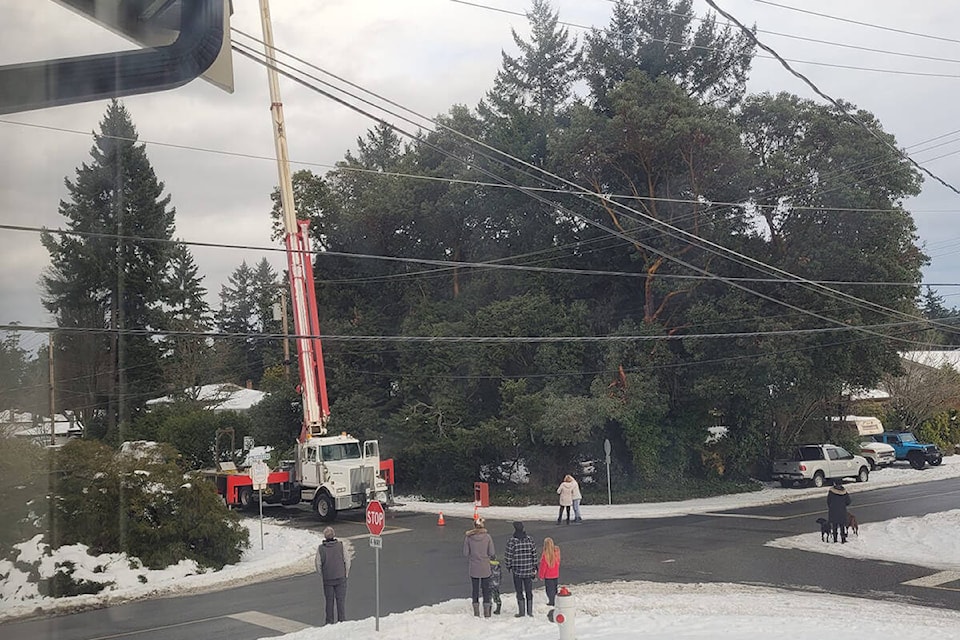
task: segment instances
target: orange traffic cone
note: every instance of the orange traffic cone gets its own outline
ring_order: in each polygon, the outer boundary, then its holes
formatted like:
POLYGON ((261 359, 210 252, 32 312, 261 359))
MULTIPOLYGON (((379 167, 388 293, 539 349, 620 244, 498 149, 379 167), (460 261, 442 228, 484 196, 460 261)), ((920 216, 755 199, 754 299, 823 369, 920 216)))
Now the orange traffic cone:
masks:
POLYGON ((475 504, 475 507, 473 517, 473 521, 476 522, 479 517, 478 505, 475 504))
POLYGON ((443 514, 444 513, 440 512, 438 517, 437 526, 445 526, 445 522, 444 519, 443 514))

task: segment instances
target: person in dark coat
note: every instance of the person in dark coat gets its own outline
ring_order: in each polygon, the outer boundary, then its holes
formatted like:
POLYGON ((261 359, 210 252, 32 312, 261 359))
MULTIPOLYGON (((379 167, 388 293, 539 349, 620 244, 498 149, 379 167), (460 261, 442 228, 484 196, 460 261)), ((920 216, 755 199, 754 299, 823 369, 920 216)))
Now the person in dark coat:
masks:
POLYGON ((474 528, 466 532, 463 547, 463 553, 468 559, 468 571, 472 585, 472 599, 474 615, 480 616, 479 598, 482 590, 484 617, 490 617, 492 609, 490 583, 492 573, 490 560, 496 556, 493 540, 485 528, 484 518, 478 518, 474 523, 474 528))
POLYGON ((532 582, 538 568, 535 543, 531 537, 526 533, 522 522, 513 522, 514 533, 507 543, 504 558, 504 566, 512 572, 519 610, 519 613, 514 617, 533 616, 532 607, 533 601, 532 582))
POLYGON ((343 543, 335 538, 335 530, 331 527, 326 527, 323 532, 324 540, 318 547, 315 561, 317 571, 322 577, 325 601, 325 624, 345 621, 345 601, 348 575, 349 571, 349 559, 344 550, 343 543), (334 606, 336 606, 336 620, 334 613, 334 606))
POLYGON ((836 480, 833 487, 829 490, 827 498, 828 516, 828 521, 830 525, 833 542, 837 542, 839 532, 841 543, 846 543, 847 539, 847 528, 848 518, 847 507, 851 504, 851 499, 841 480, 836 480))

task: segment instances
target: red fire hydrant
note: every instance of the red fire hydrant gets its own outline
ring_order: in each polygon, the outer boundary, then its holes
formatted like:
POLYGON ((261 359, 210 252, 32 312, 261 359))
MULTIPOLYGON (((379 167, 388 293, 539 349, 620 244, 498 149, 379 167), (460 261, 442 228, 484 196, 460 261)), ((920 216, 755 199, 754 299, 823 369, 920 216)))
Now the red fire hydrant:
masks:
POLYGON ((570 591, 566 586, 562 586, 557 593, 556 602, 556 608, 554 614, 554 619, 558 626, 560 640, 575 640, 575 616, 574 599, 570 591))

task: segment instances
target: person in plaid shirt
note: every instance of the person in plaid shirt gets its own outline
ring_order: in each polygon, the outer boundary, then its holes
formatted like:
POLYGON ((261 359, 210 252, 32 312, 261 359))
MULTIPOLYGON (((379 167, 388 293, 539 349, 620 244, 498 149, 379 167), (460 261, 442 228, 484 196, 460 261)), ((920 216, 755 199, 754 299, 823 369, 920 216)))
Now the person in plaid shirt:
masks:
POLYGON ((504 557, 504 564, 513 576, 519 612, 515 617, 533 616, 532 607, 533 603, 532 582, 537 573, 537 559, 535 543, 531 537, 525 532, 523 523, 518 521, 513 523, 515 531, 512 537, 508 540, 504 557))

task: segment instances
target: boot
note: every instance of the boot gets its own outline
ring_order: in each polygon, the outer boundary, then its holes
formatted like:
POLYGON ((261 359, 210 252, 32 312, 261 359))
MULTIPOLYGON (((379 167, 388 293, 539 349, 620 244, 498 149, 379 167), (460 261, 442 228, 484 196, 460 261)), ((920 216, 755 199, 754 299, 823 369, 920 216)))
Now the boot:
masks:
POLYGON ((501 613, 501 609, 502 603, 498 602, 496 607, 494 611, 492 612, 496 615, 500 615, 501 613))
POLYGON ((525 616, 525 601, 522 597, 518 597, 517 601, 519 609, 519 613, 514 616, 517 618, 521 618, 525 616))
POLYGON ((491 617, 492 604, 488 603, 484 603, 483 607, 484 617, 487 618, 491 617))
POLYGON ((479 617, 480 615, 480 607, 479 603, 475 602, 474 604, 473 602, 473 612, 475 617, 479 617))
POLYGON ((526 615, 530 617, 534 616, 533 615, 532 609, 533 601, 532 599, 528 599, 527 601, 526 599, 526 615))

